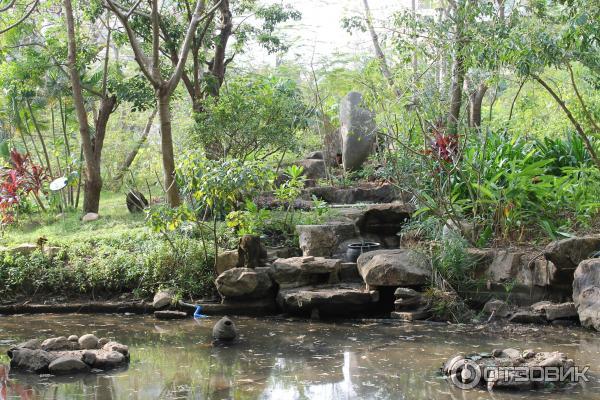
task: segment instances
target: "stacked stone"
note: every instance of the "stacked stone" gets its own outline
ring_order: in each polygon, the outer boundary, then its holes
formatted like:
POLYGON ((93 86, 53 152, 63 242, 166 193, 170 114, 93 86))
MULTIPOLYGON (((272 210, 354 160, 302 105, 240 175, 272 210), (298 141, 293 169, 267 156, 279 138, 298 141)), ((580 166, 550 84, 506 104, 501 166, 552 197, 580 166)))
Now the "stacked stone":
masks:
POLYGON ((427 302, 423 297, 421 293, 413 289, 409 288, 400 287, 394 292, 395 298, 394 307, 395 311, 391 313, 391 318, 398 319, 405 321, 411 321, 427 319, 431 316, 427 302))

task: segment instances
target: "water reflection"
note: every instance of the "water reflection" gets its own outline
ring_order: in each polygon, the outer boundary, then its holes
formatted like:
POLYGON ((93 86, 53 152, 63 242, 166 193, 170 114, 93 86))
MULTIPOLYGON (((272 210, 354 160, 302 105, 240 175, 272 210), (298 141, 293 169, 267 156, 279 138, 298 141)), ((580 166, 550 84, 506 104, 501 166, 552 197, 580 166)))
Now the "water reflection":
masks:
MULTIPOLYGON (((93 333, 99 336, 111 337, 130 346, 132 357, 129 369, 85 376, 66 377, 60 379, 28 374, 18 374, 8 370, 6 358, 0 358, 0 399, 65 399, 78 398, 104 400, 123 399, 440 399, 459 399, 472 400, 490 398, 489 393, 474 391, 464 392, 451 386, 437 375, 438 368, 447 357, 459 351, 480 351, 511 346, 541 350, 558 349, 568 354, 580 365, 590 365, 596 375, 600 370, 600 338, 595 333, 575 328, 536 328, 521 336, 477 333, 473 328, 425 324, 406 325, 371 323, 320 323, 294 320, 237 318, 236 323, 241 333, 239 342, 229 347, 211 347, 211 327, 217 318, 197 321, 158 322, 151 317, 66 315, 41 318, 26 316, 0 317, 0 339, 20 341, 35 336, 93 333)), ((592 382, 556 391, 536 392, 494 393, 493 398, 501 400, 526 398, 547 399, 600 399, 600 382, 595 375, 592 382)), ((0 350, 3 354, 10 345, 2 345, 0 350)))

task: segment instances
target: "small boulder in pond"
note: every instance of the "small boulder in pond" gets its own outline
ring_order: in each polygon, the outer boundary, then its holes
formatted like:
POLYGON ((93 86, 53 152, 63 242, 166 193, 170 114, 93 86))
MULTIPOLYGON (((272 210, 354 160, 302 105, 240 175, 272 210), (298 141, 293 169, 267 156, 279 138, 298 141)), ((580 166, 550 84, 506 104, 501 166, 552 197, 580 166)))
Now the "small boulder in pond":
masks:
POLYGON ((237 329, 233 321, 229 317, 225 316, 216 323, 213 328, 213 339, 218 342, 229 342, 234 340, 237 336, 237 329))

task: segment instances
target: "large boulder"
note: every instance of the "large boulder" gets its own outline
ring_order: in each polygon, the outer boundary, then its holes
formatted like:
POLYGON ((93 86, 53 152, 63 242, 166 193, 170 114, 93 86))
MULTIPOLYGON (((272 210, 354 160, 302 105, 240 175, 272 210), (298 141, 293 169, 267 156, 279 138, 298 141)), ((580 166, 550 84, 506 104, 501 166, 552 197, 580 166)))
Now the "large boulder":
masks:
POLYGON ((308 256, 331 257, 340 252, 340 245, 356 236, 354 223, 332 223, 321 225, 299 225, 295 227, 299 235, 299 244, 304 256, 308 256))
POLYGON ((335 283, 339 278, 339 272, 341 268, 341 260, 337 259, 329 259, 322 257, 317 257, 307 256, 305 257, 293 257, 284 259, 282 258, 275 260, 270 269, 270 277, 277 283, 280 288, 290 288, 304 286, 313 283, 335 283))
POLYGON ((85 334, 78 339, 78 342, 81 349, 96 349, 98 344, 99 339, 96 336, 92 334, 85 334))
POLYGON ((345 170, 355 170, 359 169, 372 152, 376 137, 376 126, 374 113, 363 107, 363 98, 361 94, 357 92, 350 92, 347 96, 342 99, 340 106, 340 129, 342 140, 342 163, 345 170))
POLYGON ((401 229, 404 224, 409 221, 414 210, 414 206, 402 203, 391 203, 387 204, 380 204, 369 206, 365 212, 356 220, 356 225, 361 234, 365 234, 390 235, 396 235, 401 229))
POLYGON ((360 284, 339 284, 333 285, 310 286, 280 290, 277 299, 278 305, 286 312, 295 314, 310 315, 316 310, 318 315, 323 316, 346 316, 368 311, 371 307, 371 305, 379 300, 378 291, 366 291, 360 284))
POLYGON ((254 269, 246 268, 234 268, 226 271, 217 277, 216 282, 216 287, 220 295, 224 298, 229 299, 255 299, 267 296, 271 291, 273 284, 268 272, 268 268, 259 267, 254 269))
POLYGON ((574 274, 573 289, 573 298, 579 317, 580 321, 583 326, 593 328, 600 331, 600 258, 595 258, 582 261, 577 268, 574 274))
POLYGON ((174 294, 173 290, 168 289, 170 290, 162 290, 156 293, 153 299, 153 308, 158 309, 160 309, 168 306, 173 302, 174 298, 174 294))
POLYGON ((566 270, 568 274, 573 272, 583 260, 590 258, 600 250, 600 234, 570 238, 553 242, 546 246, 544 250, 544 256, 555 265, 559 271, 566 270))
POLYGON ((370 286, 421 286, 426 284, 431 275, 431 271, 427 261, 424 256, 414 251, 405 249, 395 249, 393 250, 378 250, 362 254, 357 260, 358 270, 365 283, 370 286))
POLYGON ((68 356, 63 356, 54 360, 50 363, 48 368, 50 373, 55 375, 88 372, 91 368, 79 358, 68 356))
POLYGON ((15 370, 39 373, 46 373, 50 364, 56 357, 49 352, 40 349, 34 350, 26 348, 15 348, 8 351, 8 355, 11 359, 10 363, 10 367, 15 370))

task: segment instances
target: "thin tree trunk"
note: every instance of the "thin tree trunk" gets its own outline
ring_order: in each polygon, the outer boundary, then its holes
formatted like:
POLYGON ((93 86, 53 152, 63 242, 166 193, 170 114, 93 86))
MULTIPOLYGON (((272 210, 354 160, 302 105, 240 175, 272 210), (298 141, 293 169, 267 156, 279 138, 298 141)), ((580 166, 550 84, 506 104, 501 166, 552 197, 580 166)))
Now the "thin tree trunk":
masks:
POLYGON ((53 176, 50 159, 46 144, 34 114, 29 99, 26 99, 26 103, 35 129, 41 144, 48 170, 50 176, 53 176))
POLYGON ((462 103, 463 88, 465 76, 464 46, 463 29, 464 20, 462 22, 464 5, 464 0, 458 0, 455 9, 455 13, 454 17, 456 22, 456 27, 454 43, 453 65, 452 70, 452 83, 450 97, 450 105, 447 124, 449 134, 457 134, 461 107, 462 103))
POLYGON ((399 91, 395 86, 394 78, 390 70, 385 56, 380 45, 378 36, 374 28, 368 0, 363 0, 367 25, 371 38, 373 45, 374 51, 376 56, 379 60, 380 69, 384 77, 387 81, 389 85, 395 92, 399 97, 400 93, 399 91))
POLYGON ((533 75, 533 78, 541 84, 551 95, 559 105, 575 128, 577 132, 584 142, 587 149, 598 168, 600 169, 600 161, 590 140, 579 123, 575 118, 569 109, 567 108, 565 103, 551 87, 540 77, 536 75, 533 75))
POLYGON ((137 155, 139 151, 146 141, 152 126, 153 121, 157 112, 157 109, 154 109, 151 114, 144 129, 141 137, 135 145, 133 149, 128 153, 123 162, 119 168, 114 178, 115 183, 117 187, 120 187, 124 176, 131 166, 137 155))
POLYGON ((83 212, 88 213, 97 213, 99 209, 99 203, 102 184, 100 170, 98 164, 94 162, 95 158, 94 151, 89 128, 87 112, 85 108, 80 79, 76 63, 76 56, 77 52, 76 47, 75 28, 71 0, 64 0, 64 5, 67 24, 68 58, 68 67, 73 94, 74 105, 75 105, 82 145, 83 153, 86 165, 83 212))
POLYGON ((482 116, 482 104, 486 91, 487 93, 488 88, 485 83, 481 83, 476 90, 471 93, 469 97, 469 126, 473 128, 479 128, 481 124, 482 116))
POLYGON ((168 202, 171 207, 177 207, 180 203, 179 190, 175 178, 175 165, 173 145, 170 108, 170 93, 164 94, 158 92, 158 108, 161 130, 161 145, 165 188, 168 202))

